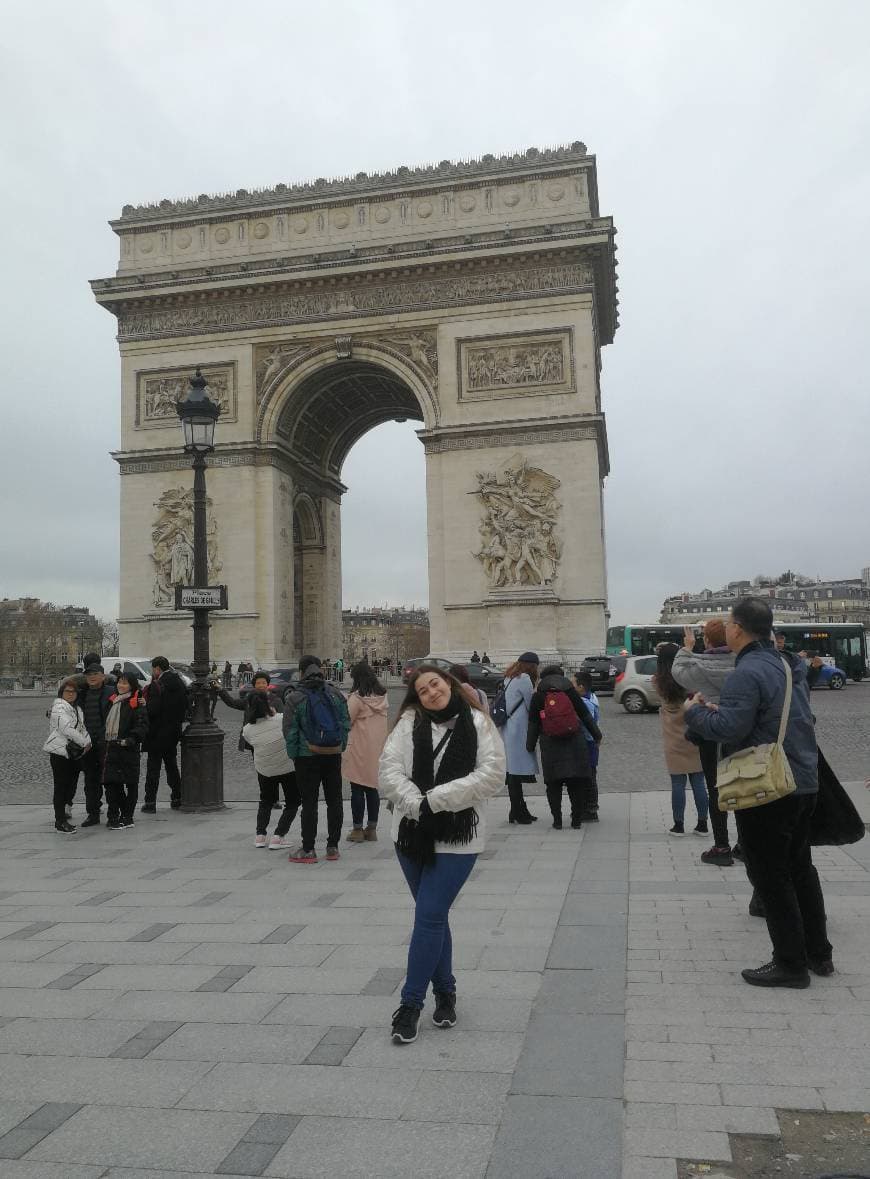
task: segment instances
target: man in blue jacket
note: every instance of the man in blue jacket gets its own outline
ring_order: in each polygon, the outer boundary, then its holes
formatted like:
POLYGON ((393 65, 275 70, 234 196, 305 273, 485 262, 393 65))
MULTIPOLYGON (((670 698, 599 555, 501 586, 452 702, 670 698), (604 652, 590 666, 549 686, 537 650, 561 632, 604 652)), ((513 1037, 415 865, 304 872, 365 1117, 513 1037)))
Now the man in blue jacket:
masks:
POLYGON ((750 985, 802 988, 810 984, 808 968, 818 975, 833 974, 832 949, 827 937, 824 901, 818 875, 811 858, 810 823, 818 792, 818 753, 803 660, 778 653, 770 642, 773 620, 769 604, 759 597, 746 597, 736 602, 726 623, 726 642, 736 656, 735 668, 725 681, 718 705, 708 705, 701 695, 690 697, 684 706, 687 727, 704 738, 721 743, 729 754, 750 746, 776 742, 786 694, 785 657, 792 669, 793 691, 783 745, 797 786, 793 794, 764 805, 736 812, 737 827, 750 878, 764 904, 774 959, 760 968, 742 970, 742 976, 750 985))

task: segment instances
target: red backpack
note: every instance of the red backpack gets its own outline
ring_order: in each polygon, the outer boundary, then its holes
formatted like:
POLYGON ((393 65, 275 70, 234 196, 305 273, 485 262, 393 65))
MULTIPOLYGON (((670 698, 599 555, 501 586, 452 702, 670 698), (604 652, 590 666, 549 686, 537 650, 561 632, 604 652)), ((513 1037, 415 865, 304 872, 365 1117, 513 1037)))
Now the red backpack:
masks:
POLYGON ((565 691, 561 690, 547 690, 544 696, 544 706, 540 711, 541 725, 543 734, 549 737, 563 738, 571 736, 579 730, 581 723, 573 704, 565 691))

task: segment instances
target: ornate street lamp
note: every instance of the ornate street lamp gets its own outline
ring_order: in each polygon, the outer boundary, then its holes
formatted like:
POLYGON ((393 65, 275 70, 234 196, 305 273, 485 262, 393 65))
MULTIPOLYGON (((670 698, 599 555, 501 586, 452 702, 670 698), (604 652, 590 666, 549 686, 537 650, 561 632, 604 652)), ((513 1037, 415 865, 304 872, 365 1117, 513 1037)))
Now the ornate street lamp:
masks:
POLYGON ((191 455, 194 473, 193 519, 194 584, 189 595, 190 603, 185 603, 184 587, 176 587, 176 608, 191 608, 193 613, 193 682, 190 688, 190 722, 184 733, 181 744, 181 809, 188 811, 212 811, 223 808, 223 733, 214 720, 216 690, 208 681, 210 667, 209 636, 209 611, 213 606, 208 605, 208 550, 206 524, 206 455, 214 449, 214 431, 221 409, 209 396, 207 382, 197 367, 186 397, 176 405, 184 435, 184 452, 191 455))

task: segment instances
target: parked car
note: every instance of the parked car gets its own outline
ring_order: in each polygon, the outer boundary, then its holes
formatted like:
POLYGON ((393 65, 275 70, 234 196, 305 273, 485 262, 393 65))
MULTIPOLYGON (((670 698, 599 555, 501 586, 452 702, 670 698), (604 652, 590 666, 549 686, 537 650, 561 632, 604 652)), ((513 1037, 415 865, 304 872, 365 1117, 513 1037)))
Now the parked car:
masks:
MULTIPOLYGON (((503 671, 488 665, 476 663, 464 663, 465 667, 468 673, 470 682, 475 688, 481 689, 490 697, 494 696, 502 682, 503 676, 503 671)), ((416 657, 405 661, 402 667, 402 680, 407 684, 414 671, 423 663, 430 664, 446 671, 456 663, 443 657, 430 655, 425 657, 416 657)))
MULTIPOLYGON (((285 667, 269 670, 269 689, 282 697, 292 680, 298 679, 298 667, 289 668, 285 667)), ((253 689, 252 683, 245 683, 239 687, 239 695, 241 699, 245 699, 253 689)))
POLYGON ((614 701, 624 707, 627 712, 637 714, 650 710, 656 711, 662 706, 652 681, 657 667, 657 657, 653 655, 625 657, 625 670, 616 674, 614 692, 614 701))
POLYGON ((590 656, 585 658, 581 665, 581 669, 589 672, 592 679, 593 690, 597 693, 613 692, 617 675, 624 671, 627 657, 623 656, 614 655, 610 656, 590 656))

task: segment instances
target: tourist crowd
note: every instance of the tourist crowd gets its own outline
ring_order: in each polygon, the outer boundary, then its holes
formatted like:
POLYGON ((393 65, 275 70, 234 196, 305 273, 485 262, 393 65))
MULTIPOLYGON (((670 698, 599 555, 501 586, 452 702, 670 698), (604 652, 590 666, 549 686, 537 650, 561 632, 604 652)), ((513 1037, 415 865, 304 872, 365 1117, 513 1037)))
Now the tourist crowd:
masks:
MULTIPOLYGON (((391 728, 386 689, 365 660, 352 666, 347 696, 315 655, 302 657, 296 678, 279 694, 265 672, 251 672, 249 693, 240 698, 214 683, 223 701, 244 713, 238 747, 250 751, 260 790, 253 845, 261 849, 284 848, 296 814, 300 813, 300 843, 288 853, 293 864, 317 864, 318 802, 322 791, 326 809, 326 861, 337 861, 344 820, 342 780, 350 781, 352 825, 345 838, 351 843, 377 841, 381 797, 391 812, 390 838, 415 905, 406 977, 390 1033, 396 1043, 412 1043, 429 988, 434 992, 434 1024, 450 1028, 458 1021, 449 913, 487 843, 487 799, 507 786, 510 824, 534 824, 523 788, 542 775, 553 827, 561 830, 566 794, 572 829, 599 820, 598 776, 601 711, 588 672, 568 678, 558 663, 544 665, 534 651, 525 651, 508 667, 492 701, 470 683, 467 669, 422 663, 413 672, 391 728), (281 812, 270 837, 269 826, 275 808, 281 812)), ((727 622, 708 622, 701 653, 688 627, 683 648, 668 643, 659 648, 657 675, 664 758, 671 782, 673 837, 685 834, 686 792, 690 787, 697 817, 694 833, 705 837, 712 822, 714 845, 699 857, 704 864, 725 868, 742 859, 753 889, 750 912, 767 920, 773 951, 770 963, 741 972, 750 985, 806 988, 811 974, 834 973, 821 886, 811 855, 811 844, 858 838, 864 829, 817 748, 805 662, 773 643, 771 609, 761 598, 738 600, 727 622), (761 765, 766 784, 780 765, 775 793, 743 791, 734 807, 738 841, 731 842, 719 787, 740 778, 742 767, 761 765), (821 766, 824 807, 817 808, 821 766)), ((152 660, 152 679, 143 686, 132 673, 106 677, 98 656, 86 656, 83 674, 64 680, 50 711, 47 751, 53 775, 55 828, 71 835, 71 808, 79 773, 84 776, 85 826, 99 825, 104 793, 109 830, 133 826, 142 751, 147 754, 143 812, 154 814, 161 768, 165 772, 172 808, 181 805, 177 750, 187 706, 187 690, 164 656, 152 660)))

